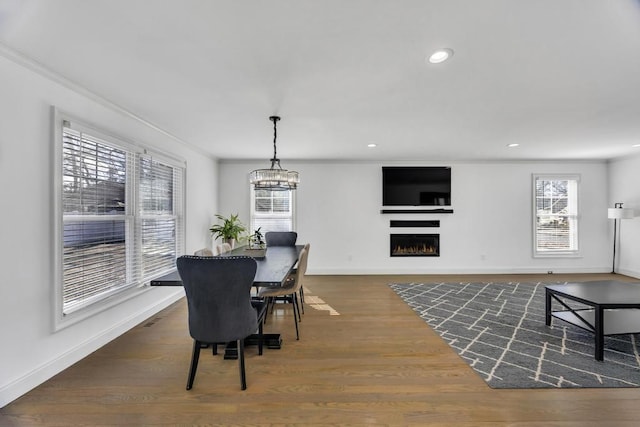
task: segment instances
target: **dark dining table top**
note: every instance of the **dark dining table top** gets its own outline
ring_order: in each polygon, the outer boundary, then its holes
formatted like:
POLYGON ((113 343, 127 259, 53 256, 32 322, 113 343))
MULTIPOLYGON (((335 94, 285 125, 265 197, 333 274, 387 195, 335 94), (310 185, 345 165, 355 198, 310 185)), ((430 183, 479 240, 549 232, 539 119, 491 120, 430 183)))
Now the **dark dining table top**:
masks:
MULTIPOLYGON (((267 247, 265 252, 260 252, 256 251, 257 255, 255 258, 257 265, 257 269, 253 284, 255 286, 268 286, 281 285, 294 268, 298 260, 299 254, 304 245, 297 245, 295 246, 279 246, 267 247)), ((150 281, 150 286, 182 286, 182 281, 177 270, 150 281)), ((219 256, 250 256, 255 251, 249 251, 243 246, 219 256)))

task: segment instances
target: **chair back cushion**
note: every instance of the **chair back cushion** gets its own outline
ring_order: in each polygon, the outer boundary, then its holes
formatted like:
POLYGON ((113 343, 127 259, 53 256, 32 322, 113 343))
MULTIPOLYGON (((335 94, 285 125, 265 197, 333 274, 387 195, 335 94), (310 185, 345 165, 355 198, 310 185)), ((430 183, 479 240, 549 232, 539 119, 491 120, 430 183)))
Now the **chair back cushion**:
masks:
POLYGON ((297 292, 302 286, 302 282, 307 270, 308 251, 308 247, 306 245, 301 251, 299 256, 299 260, 297 266, 295 278, 295 283, 293 287, 294 292, 297 292))
POLYGON ((182 280, 186 295, 188 306, 188 319, 190 335, 196 340, 207 343, 224 342, 243 339, 256 331, 258 326, 256 312, 251 303, 251 289, 257 268, 256 261, 249 257, 207 257, 183 256, 178 258, 177 263, 178 271, 182 280))
POLYGON ((217 250, 218 254, 216 255, 221 255, 227 252, 231 251, 232 248, 230 244, 225 242, 226 243, 224 243, 217 245, 217 250))
POLYGON ((266 246, 295 246, 297 238, 297 232, 266 232, 265 236, 266 246))
POLYGON ((214 256, 213 252, 209 249, 208 248, 204 248, 194 252, 194 255, 197 256, 214 256))

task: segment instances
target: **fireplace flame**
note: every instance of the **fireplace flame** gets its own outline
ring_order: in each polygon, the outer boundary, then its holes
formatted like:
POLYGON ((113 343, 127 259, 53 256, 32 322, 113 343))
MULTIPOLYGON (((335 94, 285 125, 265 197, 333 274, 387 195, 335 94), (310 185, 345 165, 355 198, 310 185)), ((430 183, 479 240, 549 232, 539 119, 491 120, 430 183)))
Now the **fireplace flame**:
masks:
POLYGON ((403 246, 398 245, 394 247, 393 254, 402 255, 409 255, 432 254, 437 254, 437 249, 434 245, 420 244, 417 245, 403 246))

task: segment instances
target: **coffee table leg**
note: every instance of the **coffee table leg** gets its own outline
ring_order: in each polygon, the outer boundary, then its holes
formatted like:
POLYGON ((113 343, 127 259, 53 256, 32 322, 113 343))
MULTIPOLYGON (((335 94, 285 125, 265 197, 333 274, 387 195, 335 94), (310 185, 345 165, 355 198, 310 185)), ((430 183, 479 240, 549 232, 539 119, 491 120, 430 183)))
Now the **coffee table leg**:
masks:
POLYGON ((546 288, 545 297, 545 306, 546 310, 545 313, 545 324, 548 326, 552 325, 551 324, 551 305, 552 307, 551 295, 550 291, 546 288))
POLYGON ((603 310, 600 306, 596 306, 595 309, 595 347, 595 359, 598 361, 603 361, 604 343, 604 339, 603 310))

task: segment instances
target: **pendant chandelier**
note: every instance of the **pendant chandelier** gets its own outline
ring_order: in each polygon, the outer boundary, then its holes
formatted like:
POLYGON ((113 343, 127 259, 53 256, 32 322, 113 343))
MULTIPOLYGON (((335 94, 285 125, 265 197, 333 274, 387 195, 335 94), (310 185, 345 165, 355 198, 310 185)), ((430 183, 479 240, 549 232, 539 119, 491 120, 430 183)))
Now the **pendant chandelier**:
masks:
POLYGON ((276 123, 281 119, 277 116, 272 116, 268 118, 274 123, 274 136, 273 143, 274 153, 271 162, 271 167, 268 169, 258 169, 251 172, 249 176, 250 182, 255 189, 283 191, 286 190, 295 190, 299 182, 299 176, 297 171, 289 171, 281 167, 280 161, 277 157, 276 149, 277 129, 276 123))

